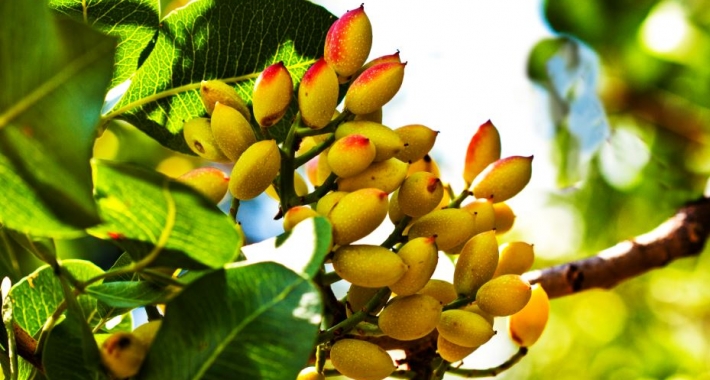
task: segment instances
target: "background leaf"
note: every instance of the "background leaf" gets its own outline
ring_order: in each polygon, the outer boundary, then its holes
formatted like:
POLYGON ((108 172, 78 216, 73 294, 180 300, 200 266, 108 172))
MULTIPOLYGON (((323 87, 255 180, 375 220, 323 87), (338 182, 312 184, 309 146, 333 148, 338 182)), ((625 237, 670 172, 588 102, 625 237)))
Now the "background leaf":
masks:
POLYGON ((153 265, 186 268, 219 268, 237 257, 242 242, 233 222, 224 213, 189 186, 172 180, 162 174, 135 166, 105 161, 94 161, 96 187, 95 192, 103 223, 87 231, 100 239, 112 240, 137 260, 145 256, 162 238, 161 252, 153 265))
POLYGON ((243 251, 249 262, 259 262, 272 261, 281 264, 295 272, 303 275, 308 278, 313 278, 318 272, 332 246, 332 227, 325 217, 308 218, 296 225, 292 231, 264 241, 243 247, 243 251))
POLYGON ((111 89, 131 77, 140 66, 150 52, 150 43, 158 31, 160 18, 158 8, 158 2, 153 0, 95 0, 91 1, 71 0, 50 0, 50 7, 62 14, 92 27, 108 35, 116 37, 119 41, 116 51, 113 75, 110 84, 111 89))
POLYGON ((8 277, 14 284, 22 278, 22 274, 18 258, 18 254, 25 250, 7 233, 7 229, 0 227, 0 278, 8 277))
MULTIPOLYGON (((335 18, 323 8, 305 1, 279 0, 206 0, 194 2, 169 15, 162 21, 155 48, 136 74, 126 94, 106 117, 111 118, 117 116, 133 124, 169 148, 183 152, 190 152, 180 132, 185 120, 206 114, 199 96, 199 85, 202 80, 220 79, 237 84, 237 89, 245 100, 250 101, 254 81, 260 72, 270 64, 283 60, 297 84, 314 59, 322 56, 325 34, 335 18)), ((271 135, 282 140, 291 121, 288 116, 278 124, 270 128, 271 135)))
POLYGON ((552 121, 555 125, 554 145, 555 149, 554 155, 558 165, 558 186, 567 187, 581 180, 588 169, 590 161, 610 134, 610 128, 604 108, 597 94, 599 67, 598 59, 595 52, 578 41, 567 36, 540 41, 533 49, 528 60, 528 75, 545 89, 549 94, 552 121))
POLYGON ((237 265, 208 274, 195 281, 167 305, 166 316, 137 379, 200 379, 204 378, 225 379, 294 379, 301 368, 305 366, 314 344, 321 316, 320 295, 310 282, 279 264, 266 262, 249 265, 237 265))
POLYGON ((4 89, 0 94, 0 157, 0 203, 4 205, 0 210, 0 222, 10 228, 40 236, 66 236, 72 228, 82 228, 98 223, 98 217, 91 193, 91 174, 88 162, 91 152, 105 92, 111 76, 115 40, 76 22, 62 18, 53 18, 44 1, 33 0, 20 2, 1 2, 0 7, 0 79, 4 89), (59 222, 45 224, 48 218, 59 222))

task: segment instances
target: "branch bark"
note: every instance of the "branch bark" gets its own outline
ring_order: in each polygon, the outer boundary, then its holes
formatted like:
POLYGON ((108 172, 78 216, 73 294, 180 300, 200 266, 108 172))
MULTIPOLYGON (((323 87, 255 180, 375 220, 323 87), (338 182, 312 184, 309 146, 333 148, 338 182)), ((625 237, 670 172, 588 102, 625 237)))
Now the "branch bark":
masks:
POLYGON ((662 267, 679 258, 698 255, 704 248, 710 232, 710 198, 703 198, 681 208, 674 216, 653 230, 645 234, 620 243, 599 253, 596 256, 535 271, 523 275, 531 284, 538 283, 547 291, 549 298, 557 298, 593 288, 611 289, 623 281, 640 275, 652 269, 662 267))

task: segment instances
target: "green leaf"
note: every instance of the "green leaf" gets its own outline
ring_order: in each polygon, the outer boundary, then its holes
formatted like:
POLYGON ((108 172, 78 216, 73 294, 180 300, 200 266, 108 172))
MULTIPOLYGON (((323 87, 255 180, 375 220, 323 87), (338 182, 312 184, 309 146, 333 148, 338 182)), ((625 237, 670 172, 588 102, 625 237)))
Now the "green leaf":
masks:
POLYGON ((7 230, 7 235, 23 248, 28 253, 49 264, 56 262, 56 249, 54 244, 54 240, 40 237, 35 237, 15 231, 7 230))
POLYGON ((90 234, 102 239, 112 240, 129 253, 136 262, 149 254, 157 255, 152 265, 195 269, 218 268, 237 258, 241 245, 241 238, 232 221, 212 203, 185 184, 175 181, 157 172, 135 166, 105 161, 93 161, 96 185, 95 194, 104 223, 88 230, 90 234))
MULTIPOLYGON (((241 96, 250 103, 254 81, 261 71, 270 64, 283 61, 297 83, 314 60, 322 56, 325 34, 335 18, 323 8, 305 1, 279 0, 264 1, 242 0, 205 0, 194 2, 168 15, 162 22, 155 47, 145 62, 135 74, 127 93, 105 118, 119 117, 133 124, 169 148, 183 152, 190 152, 181 133, 183 121, 206 114, 199 96, 199 88, 201 80, 220 79, 236 85, 241 96)), ((270 128, 270 133, 277 139, 283 139, 291 122, 286 116, 280 123, 270 128)))
POLYGON ((147 48, 159 29, 159 18, 158 3, 153 0, 96 0, 92 1, 70 0, 50 0, 50 7, 59 12, 75 20, 86 24, 108 35, 116 37, 119 41, 116 51, 113 76, 109 87, 115 87, 131 77, 140 66, 150 52, 147 48))
POLYGON ((65 18, 53 18, 44 0, 31 0, 22 2, 0 1, 0 82, 3 86, 0 96, 0 186, 3 190, 0 194, 0 222, 9 228, 39 236, 67 236, 78 229, 98 223, 97 211, 91 195, 92 188, 89 162, 106 88, 111 76, 115 40, 65 18))
MULTIPOLYGON (((14 285, 8 294, 14 301, 15 320, 23 329, 33 336, 40 330, 47 319, 64 299, 60 282, 51 267, 43 266, 14 285)), ((62 265, 76 278, 80 281, 87 280, 104 272, 97 266, 89 261, 71 259, 62 261, 62 265)), ((93 298, 86 296, 80 296, 81 301, 88 301, 84 310, 87 316, 95 310, 96 304, 94 299, 93 308, 89 306, 93 298)))
POLYGON ((136 308, 151 304, 166 302, 173 292, 146 281, 135 281, 133 282, 113 282, 96 285, 92 285, 86 288, 87 293, 109 306, 119 308, 136 308))
POLYGON ((271 261, 279 263, 296 272, 312 279, 318 272, 332 246, 332 227, 325 217, 316 217, 307 219, 296 225, 292 231, 264 241, 243 247, 243 251, 249 262, 260 262, 271 261))
POLYGON ((52 329, 42 351, 42 362, 47 379, 52 380, 75 379, 79 380, 86 379, 107 379, 101 366, 98 347, 87 321, 87 317, 68 284, 66 279, 59 279, 67 306, 66 318, 52 329))
POLYGON ((312 283, 281 265, 267 262, 248 265, 235 264, 226 269, 207 274, 194 282, 168 304, 165 318, 137 379, 293 379, 306 364, 311 353, 320 322, 322 307, 319 294, 312 283))
MULTIPOLYGON (((101 318, 107 319, 130 312, 130 308, 118 308, 107 305, 100 300, 99 299, 97 304, 98 314, 101 318)), ((130 281, 138 281, 140 278, 137 273, 127 273, 106 278, 102 283, 107 283, 123 281, 123 282, 130 281)), ((115 262, 110 269, 111 270, 132 264, 133 262, 129 254, 124 252, 115 262)))
MULTIPOLYGON (((44 265, 12 286, 8 296, 12 298, 15 322, 32 336, 36 336, 46 321, 55 311, 64 298, 62 287, 52 268, 44 265)), ((65 260, 61 263, 72 275, 80 281, 86 280, 104 272, 91 262, 80 260, 65 260)), ((95 315, 96 301, 88 296, 80 296, 79 301, 85 315, 95 315)), ((25 362, 20 364, 20 378, 27 378, 33 367, 25 362)))

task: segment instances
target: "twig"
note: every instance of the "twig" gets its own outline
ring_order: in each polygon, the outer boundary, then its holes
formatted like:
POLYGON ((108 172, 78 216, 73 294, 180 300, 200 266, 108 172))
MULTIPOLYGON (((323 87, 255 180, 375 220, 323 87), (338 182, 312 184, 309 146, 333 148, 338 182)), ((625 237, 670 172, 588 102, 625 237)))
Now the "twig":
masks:
POLYGON ((519 362, 527 353, 528 349, 522 346, 514 355, 505 362, 495 367, 484 369, 474 369, 454 368, 450 368, 447 372, 464 377, 485 377, 496 376, 519 362))
POLYGON ((622 242, 592 257, 544 269, 526 273, 523 277, 532 283, 540 283, 550 298, 557 298, 593 288, 611 289, 623 281, 640 275, 652 269, 662 267, 677 259, 697 255, 702 251, 710 233, 710 198, 704 198, 682 208, 671 218, 650 232, 627 241, 622 242))

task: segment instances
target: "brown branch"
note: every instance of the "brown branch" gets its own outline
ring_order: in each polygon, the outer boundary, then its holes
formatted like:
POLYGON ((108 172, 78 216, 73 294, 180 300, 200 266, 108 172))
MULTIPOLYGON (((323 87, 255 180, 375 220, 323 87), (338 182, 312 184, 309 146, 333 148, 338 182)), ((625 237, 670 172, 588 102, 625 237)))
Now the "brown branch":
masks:
POLYGON ((532 283, 540 283, 552 299, 594 288, 612 288, 623 281, 640 275, 652 269, 665 266, 674 260, 685 257, 697 255, 703 250, 710 233, 710 198, 703 198, 682 208, 671 218, 650 232, 627 241, 622 242, 597 254, 596 256, 527 273, 523 276, 532 283))

